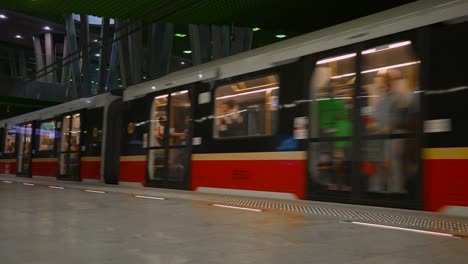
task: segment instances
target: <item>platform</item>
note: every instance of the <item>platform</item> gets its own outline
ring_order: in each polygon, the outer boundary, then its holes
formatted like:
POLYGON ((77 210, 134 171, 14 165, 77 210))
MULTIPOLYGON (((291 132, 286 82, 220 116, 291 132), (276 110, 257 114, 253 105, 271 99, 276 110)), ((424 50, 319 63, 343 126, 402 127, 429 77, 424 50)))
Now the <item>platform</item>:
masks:
POLYGON ((1 263, 188 263, 464 263, 468 261, 468 218, 416 211, 318 202, 253 198, 161 189, 114 186, 95 183, 81 183, 52 180, 0 176, 0 249, 1 263))

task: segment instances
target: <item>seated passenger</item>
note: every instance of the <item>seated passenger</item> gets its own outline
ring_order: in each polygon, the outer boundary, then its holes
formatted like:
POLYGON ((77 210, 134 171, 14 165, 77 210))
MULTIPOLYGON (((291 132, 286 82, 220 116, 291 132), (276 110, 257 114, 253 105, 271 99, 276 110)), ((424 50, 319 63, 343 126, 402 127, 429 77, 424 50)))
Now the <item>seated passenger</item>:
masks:
POLYGON ((243 123, 243 119, 239 112, 239 108, 235 105, 234 101, 230 100, 231 101, 226 101, 221 103, 219 114, 216 121, 218 131, 220 137, 237 136, 241 135, 241 124, 243 123))

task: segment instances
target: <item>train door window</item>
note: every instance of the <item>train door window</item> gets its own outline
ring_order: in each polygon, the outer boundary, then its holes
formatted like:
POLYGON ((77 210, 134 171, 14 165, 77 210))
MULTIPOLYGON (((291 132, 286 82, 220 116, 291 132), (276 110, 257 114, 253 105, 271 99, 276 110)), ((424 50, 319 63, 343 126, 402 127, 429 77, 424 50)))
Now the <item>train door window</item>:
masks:
POLYGON ((52 151, 54 150, 55 140, 55 136, 56 122, 54 121, 47 121, 42 123, 41 123, 39 128, 36 133, 40 134, 39 135, 39 151, 52 151))
POLYGON ((4 140, 5 145, 4 149, 4 153, 14 153, 16 149, 16 134, 17 130, 16 126, 6 127, 5 138, 5 142, 4 140))
POLYGON ((419 81, 419 60, 414 53, 411 41, 403 41, 369 49, 362 52, 362 83, 360 99, 363 134, 362 153, 362 172, 366 188, 363 189, 369 192, 408 193, 408 186, 416 186, 410 182, 415 179, 419 169, 419 160, 420 156, 416 134, 418 125, 419 105, 418 93, 419 81))
POLYGON ((183 91, 177 92, 171 94, 170 114, 169 127, 169 145, 185 145, 187 144, 186 140, 187 138, 190 121, 190 109, 191 105, 187 89, 183 91))
POLYGON ((155 97, 152 106, 150 127, 151 135, 149 138, 150 147, 160 147, 164 145, 165 135, 165 129, 167 122, 167 115, 168 95, 163 95, 155 97))
POLYGON ((277 124, 277 116, 279 81, 277 75, 271 75, 229 84, 217 87, 215 93, 215 111, 214 134, 214 138, 246 137, 271 135, 276 132, 277 124))
POLYGON ((18 153, 17 160, 17 174, 22 174, 23 162, 24 144, 25 146, 24 138, 25 140, 25 130, 24 126, 17 126, 17 140, 18 146, 17 144, 18 150, 17 155, 18 153))
POLYGON ((83 129, 84 131, 84 138, 85 150, 84 155, 89 156, 100 156, 101 151, 102 137, 103 110, 103 108, 95 108, 93 109, 88 109, 86 113, 86 122, 83 129))
POLYGON ((17 126, 18 142, 18 146, 17 167, 17 175, 29 175, 31 158, 32 136, 32 124, 27 124, 25 125, 17 126))
POLYGON ((311 96, 311 112, 310 137, 315 140, 309 144, 310 152, 309 166, 311 169, 311 175, 316 187, 320 190, 335 191, 351 191, 351 161, 352 147, 351 138, 353 134, 353 120, 352 116, 353 104, 353 98, 356 76, 355 61, 357 53, 351 53, 322 59, 316 62, 315 68, 311 80, 310 92, 311 96))

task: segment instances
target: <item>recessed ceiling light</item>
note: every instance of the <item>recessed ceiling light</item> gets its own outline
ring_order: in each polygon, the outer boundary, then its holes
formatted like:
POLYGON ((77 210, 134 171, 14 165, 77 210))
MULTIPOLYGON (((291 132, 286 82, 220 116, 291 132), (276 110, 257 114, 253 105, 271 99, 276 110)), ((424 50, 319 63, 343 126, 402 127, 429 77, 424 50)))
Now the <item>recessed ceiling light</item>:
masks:
POLYGON ((93 42, 98 42, 98 40, 96 39, 94 39, 93 42))
POLYGON ((24 38, 20 35, 18 34, 14 36, 16 37, 14 38, 20 39, 24 38))
POLYGON ((279 39, 284 38, 287 36, 284 34, 278 34, 274 36, 277 38, 281 38, 279 39))
POLYGON ((43 27, 44 30, 48 30, 48 31, 52 30, 52 28, 48 26, 43 27))
POLYGON ((0 14, 0 19, 7 19, 8 17, 6 15, 2 14, 0 14))
POLYGON ((255 31, 258 31, 262 28, 257 27, 255 27, 252 29, 255 33, 255 31))
POLYGON ((186 54, 190 54, 193 52, 190 50, 186 50, 182 52, 186 54))
POLYGON ((176 37, 180 37, 181 38, 186 37, 186 34, 180 33, 176 33, 175 35, 176 37))
POLYGON ((100 54, 98 53, 94 55, 97 57, 100 57, 100 54))
POLYGON ((185 65, 185 62, 183 61, 179 64, 184 65, 185 65))

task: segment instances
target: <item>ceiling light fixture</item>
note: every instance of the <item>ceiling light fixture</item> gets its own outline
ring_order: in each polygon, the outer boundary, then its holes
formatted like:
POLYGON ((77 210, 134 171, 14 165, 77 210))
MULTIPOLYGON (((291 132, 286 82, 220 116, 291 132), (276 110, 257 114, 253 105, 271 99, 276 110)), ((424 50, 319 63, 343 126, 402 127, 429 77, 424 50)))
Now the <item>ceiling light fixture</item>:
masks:
POLYGON ((15 38, 19 39, 23 39, 24 38, 20 35, 18 34, 14 36, 16 37, 15 38))
POLYGON ((44 30, 48 30, 48 31, 52 30, 52 28, 48 26, 43 27, 44 30))
POLYGON ((255 26, 252 30, 255 32, 260 30, 262 28, 256 27, 255 26))
POLYGON ((184 50, 183 53, 187 54, 191 54, 193 52, 190 50, 184 50))
POLYGON ((180 33, 176 33, 175 35, 176 37, 180 37, 181 38, 186 37, 186 34, 180 33))
POLYGON ((2 14, 0 14, 0 19, 7 19, 8 17, 6 15, 2 14))
POLYGON ((349 54, 336 57, 326 59, 318 61, 317 63, 318 65, 328 63, 330 62, 342 60, 354 57, 356 56, 356 53, 351 53, 353 54, 349 54))
POLYGON ((287 37, 287 35, 283 34, 278 34, 276 35, 275 36, 275 37, 281 39, 287 37))

